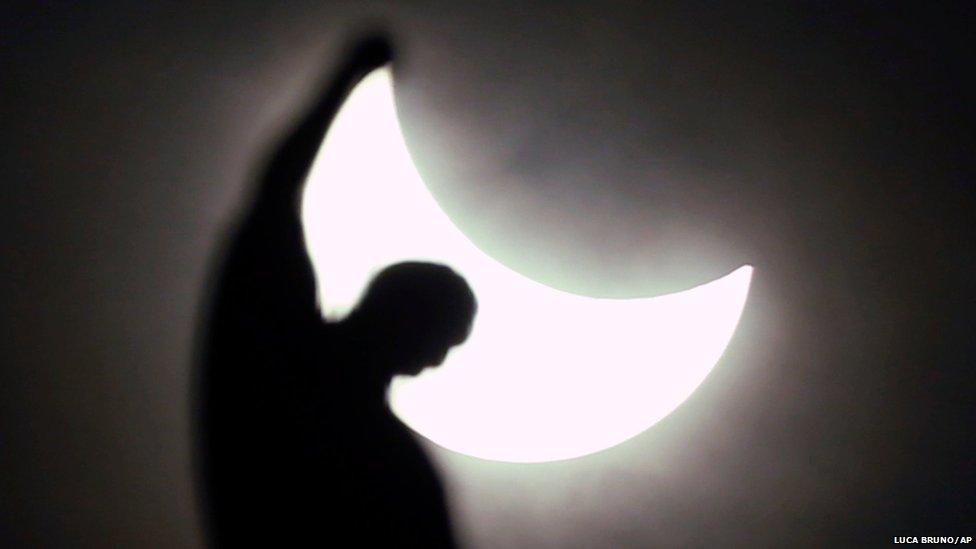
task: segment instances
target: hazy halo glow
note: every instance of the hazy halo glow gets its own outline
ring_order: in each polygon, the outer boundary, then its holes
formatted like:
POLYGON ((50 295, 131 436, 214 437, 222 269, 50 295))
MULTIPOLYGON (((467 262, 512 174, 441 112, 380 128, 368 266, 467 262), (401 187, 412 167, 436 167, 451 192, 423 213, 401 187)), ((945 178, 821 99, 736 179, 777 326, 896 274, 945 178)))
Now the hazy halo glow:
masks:
POLYGON ((480 458, 517 462, 543 462, 582 456, 619 444, 649 428, 687 399, 716 364, 735 331, 748 291, 753 268, 746 265, 713 282, 682 292, 651 298, 629 299, 599 299, 567 293, 526 278, 485 254, 453 224, 426 188, 407 149, 396 114, 391 72, 388 66, 370 73, 353 91, 334 120, 309 176, 302 207, 307 246, 317 273, 320 305, 326 318, 338 321, 352 309, 370 278, 383 267, 408 259, 448 264, 466 278, 479 299, 479 310, 469 341, 452 351, 444 365, 413 378, 397 378, 389 396, 394 411, 409 427, 443 447, 480 458))

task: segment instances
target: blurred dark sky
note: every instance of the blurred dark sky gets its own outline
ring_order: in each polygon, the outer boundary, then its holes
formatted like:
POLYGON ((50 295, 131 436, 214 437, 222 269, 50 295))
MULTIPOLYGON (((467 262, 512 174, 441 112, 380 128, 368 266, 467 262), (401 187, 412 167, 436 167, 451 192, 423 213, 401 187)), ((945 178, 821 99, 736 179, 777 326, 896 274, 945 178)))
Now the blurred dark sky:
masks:
POLYGON ((975 535, 974 422, 974 127, 970 73, 974 16, 971 4, 795 3, 776 5, 616 2, 349 2, 266 3, 114 2, 7 2, 0 12, 0 117, 3 121, 0 304, 0 547, 195 547, 200 545, 190 455, 193 348, 210 271, 224 230, 245 199, 258 160, 348 44, 368 29, 388 28, 402 55, 396 80, 404 130, 421 172, 447 211, 478 245, 519 271, 558 287, 588 295, 644 296, 690 287, 748 262, 756 267, 753 289, 739 330, 721 363, 693 397, 662 423, 622 446, 577 461, 529 466, 486 463, 434 449, 451 488, 462 536, 474 547, 818 546, 883 545, 898 535, 975 535))

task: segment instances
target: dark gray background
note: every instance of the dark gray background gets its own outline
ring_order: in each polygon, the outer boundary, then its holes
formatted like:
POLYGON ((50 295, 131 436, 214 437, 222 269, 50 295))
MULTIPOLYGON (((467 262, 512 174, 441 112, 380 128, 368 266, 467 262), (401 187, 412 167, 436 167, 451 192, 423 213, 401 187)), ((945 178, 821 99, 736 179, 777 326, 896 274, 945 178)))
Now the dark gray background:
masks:
POLYGON ((217 243, 245 199, 256 162, 350 42, 367 28, 388 27, 402 55, 396 83, 405 132, 423 175, 450 215, 482 247, 519 271, 558 287, 591 295, 647 295, 689 287, 749 262, 757 271, 740 328, 722 361, 698 391, 670 417, 631 442, 588 458, 540 466, 493 464, 433 450, 447 477, 462 537, 474 547, 564 547, 888 545, 896 535, 976 535, 972 422, 974 418, 973 89, 966 84, 974 18, 966 4, 791 4, 595 2, 491 2, 472 4, 447 2, 232 2, 202 6, 190 2, 6 3, 0 13, 0 118, 4 124, 0 296, 0 547, 196 547, 202 542, 192 480, 190 400, 196 333, 217 243))

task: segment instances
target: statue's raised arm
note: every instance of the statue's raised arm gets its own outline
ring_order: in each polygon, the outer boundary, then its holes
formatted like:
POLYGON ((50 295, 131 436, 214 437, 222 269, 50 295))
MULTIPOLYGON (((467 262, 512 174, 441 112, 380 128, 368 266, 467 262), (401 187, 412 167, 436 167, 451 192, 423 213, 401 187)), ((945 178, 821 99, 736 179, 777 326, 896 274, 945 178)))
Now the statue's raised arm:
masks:
POLYGON ((230 306, 249 318, 281 327, 298 322, 308 322, 311 317, 319 318, 316 302, 314 272, 306 249, 301 221, 300 202, 305 181, 331 121, 349 91, 366 73, 391 60, 391 51, 386 40, 372 39, 360 43, 337 72, 331 74, 296 123, 271 151, 259 173, 256 189, 239 225, 231 236, 230 247, 216 283, 216 306, 218 310, 230 306), (245 307, 247 311, 239 311, 236 307, 245 307))

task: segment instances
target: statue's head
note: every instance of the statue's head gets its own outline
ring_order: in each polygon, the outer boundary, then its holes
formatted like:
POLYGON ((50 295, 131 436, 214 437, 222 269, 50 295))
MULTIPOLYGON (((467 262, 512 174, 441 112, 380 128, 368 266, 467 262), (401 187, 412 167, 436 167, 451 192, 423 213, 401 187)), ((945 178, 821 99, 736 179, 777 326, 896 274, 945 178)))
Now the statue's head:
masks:
POLYGON ((368 345, 370 354, 379 359, 390 375, 415 375, 426 367, 441 365, 451 347, 462 343, 468 337, 477 307, 475 296, 465 280, 453 270, 443 265, 420 262, 404 262, 387 267, 371 281, 362 299, 345 322, 355 330, 357 339, 368 345))

